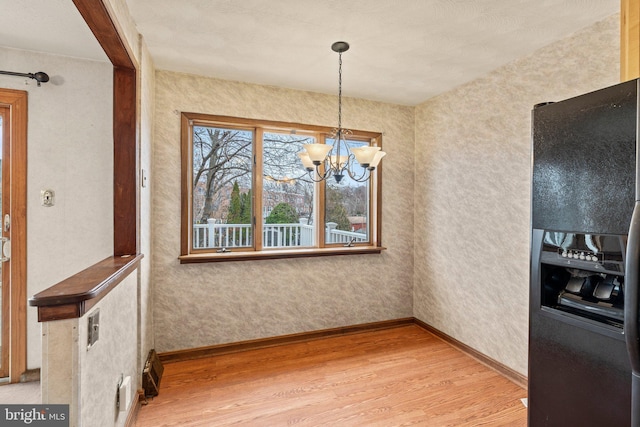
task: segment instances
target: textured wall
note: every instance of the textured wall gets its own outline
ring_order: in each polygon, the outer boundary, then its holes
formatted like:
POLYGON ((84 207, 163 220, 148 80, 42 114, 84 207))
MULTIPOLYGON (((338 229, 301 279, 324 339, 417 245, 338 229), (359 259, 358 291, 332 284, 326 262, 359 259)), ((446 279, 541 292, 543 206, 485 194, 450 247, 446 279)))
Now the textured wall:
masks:
POLYGON ((106 296, 87 314, 79 319, 78 332, 78 352, 75 381, 78 387, 80 399, 80 410, 78 426, 124 427, 128 413, 116 410, 116 391, 121 378, 129 376, 131 383, 130 403, 135 401, 137 394, 137 377, 141 375, 141 367, 136 359, 138 334, 136 324, 138 276, 134 271, 106 296), (88 316, 100 309, 100 327, 99 340, 87 351, 86 340, 88 334, 88 316))
POLYGON ((159 352, 197 347, 412 316, 413 246, 413 108, 352 99, 343 99, 343 115, 345 128, 384 132, 383 147, 389 153, 383 162, 383 193, 382 242, 388 249, 380 255, 346 256, 183 265, 178 264, 180 240, 180 121, 179 112, 183 111, 333 126, 337 119, 337 99, 333 96, 214 79, 162 71, 156 72, 156 95, 153 190, 153 248, 154 313, 156 348, 159 352))
POLYGON ((530 189, 530 111, 536 103, 559 100, 617 83, 619 78, 619 16, 615 15, 584 30, 492 72, 488 75, 428 101, 416 108, 415 257, 414 314, 420 319, 525 375, 527 368, 530 189))
MULTIPOLYGON (((0 75, 0 87, 28 91, 27 240, 27 297, 31 296, 112 254, 113 240, 113 201, 112 65, 108 63, 4 48, 0 48, 0 63, 5 70, 24 72, 45 71, 52 80, 37 87, 34 80, 0 75), (55 206, 42 207, 39 194, 42 189, 55 190, 55 206)), ((35 308, 27 307, 27 367, 31 369, 40 367, 41 346, 40 329, 35 308)))
MULTIPOLYGON (((155 79, 155 70, 153 66, 153 62, 143 41, 141 39, 139 49, 142 55, 140 60, 141 76, 141 87, 140 92, 141 100, 140 123, 140 166, 145 180, 141 183, 140 194, 140 252, 145 255, 140 264, 140 276, 138 293, 139 313, 139 366, 143 367, 149 351, 154 346, 153 337, 153 326, 151 272, 151 264, 152 260, 151 251, 152 230, 151 223, 151 198, 152 150, 155 79)), ((141 383, 141 376, 137 380, 141 383)))
POLYGON ((102 0, 118 31, 120 37, 128 50, 130 57, 134 58, 134 62, 136 61, 141 62, 144 55, 147 55, 143 51, 143 46, 138 42, 139 34, 134 21, 129 12, 127 0, 102 0))
POLYGON ((137 329, 135 325, 136 313, 137 274, 134 272, 127 277, 84 316, 80 318, 43 323, 43 359, 41 377, 42 399, 43 403, 70 404, 70 427, 124 427, 128 413, 119 411, 116 407, 116 391, 122 377, 131 377, 131 388, 130 403, 134 402, 137 397, 136 377, 141 374, 136 358, 137 329), (99 310, 99 339, 91 348, 87 349, 88 317, 99 310))
MULTIPOLYGON (((105 3, 110 14, 115 21, 116 27, 128 50, 137 65, 139 90, 139 129, 139 156, 140 166, 147 180, 143 183, 140 176, 139 199, 139 251, 145 255, 140 264, 137 293, 138 310, 137 314, 138 324, 138 345, 137 358, 139 360, 138 367, 143 368, 148 352, 153 346, 153 330, 151 270, 152 257, 151 252, 152 229, 151 211, 152 207, 151 200, 152 148, 154 100, 155 84, 154 80, 155 70, 153 61, 144 42, 144 38, 138 34, 135 24, 129 13, 127 4, 125 0, 106 0, 105 3)), ((138 386, 141 382, 140 375, 136 376, 138 386)))

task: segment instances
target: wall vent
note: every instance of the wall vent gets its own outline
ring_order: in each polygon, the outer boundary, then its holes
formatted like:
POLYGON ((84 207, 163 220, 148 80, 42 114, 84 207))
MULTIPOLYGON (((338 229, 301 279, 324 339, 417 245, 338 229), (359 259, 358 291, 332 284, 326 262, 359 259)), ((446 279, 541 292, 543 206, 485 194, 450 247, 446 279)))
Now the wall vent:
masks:
POLYGON ((149 353, 143 372, 142 384, 145 392, 145 397, 153 397, 159 394, 160 383, 164 368, 155 350, 153 348, 149 353))

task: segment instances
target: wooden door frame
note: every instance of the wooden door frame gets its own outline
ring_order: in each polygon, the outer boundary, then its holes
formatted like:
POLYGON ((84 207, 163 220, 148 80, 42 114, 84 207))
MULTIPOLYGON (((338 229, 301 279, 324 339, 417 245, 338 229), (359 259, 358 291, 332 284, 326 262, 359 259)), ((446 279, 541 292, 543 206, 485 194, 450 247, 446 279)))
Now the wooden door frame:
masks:
POLYGON ((19 382, 21 376, 26 370, 26 330, 27 286, 26 280, 27 266, 26 250, 27 176, 27 92, 7 89, 0 89, 0 105, 9 108, 9 118, 11 155, 10 177, 11 183, 11 202, 9 212, 11 216, 11 260, 10 283, 11 288, 10 305, 10 347, 11 355, 9 365, 9 374, 10 382, 19 382))
MULTIPOLYGON (((11 291, 10 268, 6 268, 2 265, 0 277, 1 288, 0 297, 2 302, 0 306, 1 315, 0 340, 0 378, 5 378, 9 376, 10 371, 9 367, 11 347, 10 343, 11 307, 11 291)), ((1 138, 2 142, 0 149, 2 153, 2 167, 0 172, 2 176, 1 184, 2 188, 2 201, 1 205, 4 211, 10 206, 11 197, 10 178, 10 170, 11 165, 10 158, 11 141, 10 132, 11 128, 10 121, 11 109, 0 103, 0 116, 2 116, 2 134, 1 138)), ((5 232, 3 228, 0 234, 4 237, 5 232)), ((0 244, 0 252, 3 251, 0 244)), ((0 212, 0 217, 2 217, 2 212, 0 212)), ((0 227, 2 227, 1 221, 0 219, 0 227)))

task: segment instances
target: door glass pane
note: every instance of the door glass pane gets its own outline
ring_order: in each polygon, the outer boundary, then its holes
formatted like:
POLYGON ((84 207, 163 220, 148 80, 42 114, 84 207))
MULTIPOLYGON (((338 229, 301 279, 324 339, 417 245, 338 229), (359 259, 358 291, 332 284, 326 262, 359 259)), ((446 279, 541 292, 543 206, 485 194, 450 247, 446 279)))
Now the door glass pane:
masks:
MULTIPOLYGON (((369 180, 360 183, 356 180, 367 176, 368 172, 354 160, 353 167, 354 178, 345 173, 339 184, 332 176, 326 181, 325 204, 325 243, 330 244, 343 244, 365 242, 369 242, 369 220, 370 216, 369 207, 369 180)), ((368 145, 367 142, 347 140, 349 149, 368 145)), ((337 155, 335 140, 327 139, 327 144, 334 145, 330 155, 337 155)), ((340 156, 345 156, 343 144, 340 156)))
POLYGON ((314 203, 314 183, 309 179, 306 171, 299 160, 297 153, 303 151, 303 144, 315 143, 315 137, 307 135, 287 134, 271 132, 265 132, 263 139, 263 185, 262 198, 263 248, 302 247, 315 246, 314 215, 313 209, 314 203))
POLYGON ((223 248, 253 247, 252 206, 252 151, 254 134, 253 130, 224 128, 209 126, 193 126, 193 177, 192 202, 193 248, 223 248))

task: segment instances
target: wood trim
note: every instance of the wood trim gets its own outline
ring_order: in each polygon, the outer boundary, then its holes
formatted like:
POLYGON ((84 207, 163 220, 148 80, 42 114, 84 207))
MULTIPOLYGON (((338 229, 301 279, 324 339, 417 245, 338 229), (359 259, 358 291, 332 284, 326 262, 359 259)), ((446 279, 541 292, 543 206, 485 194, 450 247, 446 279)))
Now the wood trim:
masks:
MULTIPOLYGON (((5 378, 9 376, 10 370, 9 368, 11 347, 10 345, 11 307, 11 273, 10 268, 2 268, 1 275, 1 282, 5 285, 1 287, 1 336, 0 340, 1 344, 0 359, 0 378, 5 378)), ((3 189, 1 197, 2 201, 2 211, 0 211, 0 226, 5 212, 10 213, 8 207, 11 207, 11 173, 10 161, 11 157, 11 112, 8 106, 0 105, 0 114, 3 123, 2 128, 2 145, 1 149, 2 153, 2 184, 3 189)), ((10 231, 6 233, 2 227, 1 236, 10 238, 10 231)))
MULTIPOLYGON (((288 132, 294 129, 311 133, 316 132, 328 134, 333 131, 334 127, 312 125, 299 123, 267 120, 244 118, 229 116, 213 115, 189 112, 181 112, 185 116, 190 120, 192 120, 198 124, 207 125, 217 125, 226 126, 235 124, 243 127, 262 127, 269 131, 274 130, 279 130, 288 132)), ((365 131, 350 129, 356 137, 361 137, 370 139, 380 137, 381 133, 377 132, 365 131)))
POLYGON ((253 188, 251 192, 253 203, 252 211, 253 233, 252 245, 254 249, 259 248, 263 248, 263 239, 264 223, 262 219, 263 205, 264 196, 263 192, 264 184, 264 162, 263 155, 259 156, 262 161, 258 162, 258 158, 257 153, 263 153, 263 148, 264 128, 256 128, 253 133, 252 151, 254 172, 253 174, 253 188))
POLYGON ((621 81, 625 81, 640 77, 640 0, 621 0, 620 29, 620 73, 621 81))
MULTIPOLYGON (((382 246, 382 188, 383 184, 382 175, 382 166, 383 162, 380 162, 377 167, 375 171, 375 183, 376 187, 375 200, 376 217, 375 230, 376 235, 372 237, 378 246, 382 246)), ((377 139, 376 137, 377 146, 382 147, 379 149, 383 150, 382 143, 382 134, 377 139)), ((372 235, 374 230, 369 230, 372 235)))
POLYGON ((461 342, 439 330, 428 324, 414 317, 414 323, 431 333, 437 337, 488 367, 499 373, 521 387, 526 390, 528 387, 528 381, 527 377, 521 374, 499 362, 489 357, 469 346, 461 342))
MULTIPOLYGON (((322 183, 315 183, 315 197, 313 209, 316 211, 316 218, 318 226, 316 229, 316 243, 321 251, 327 249, 326 234, 326 185, 322 185, 322 183)), ((327 144, 327 132, 320 132, 317 140, 323 144, 327 144)), ((320 173, 324 174, 326 170, 325 168, 325 164, 322 164, 320 168, 320 173)))
POLYGON ((193 182, 192 165, 192 160, 193 156, 191 147, 193 146, 192 137, 190 130, 190 116, 182 112, 181 117, 181 243, 180 254, 185 257, 189 254, 192 247, 192 235, 191 231, 192 215, 192 206, 191 206, 193 182))
POLYGON ((133 406, 130 410, 125 423, 125 427, 135 427, 139 411, 142 405, 146 404, 147 400, 144 394, 144 389, 138 389, 137 391, 138 399, 134 402, 133 406))
POLYGON ((12 219, 11 230, 12 250, 11 273, 11 317, 10 344, 13 355, 10 362, 10 382, 18 382, 22 373, 26 370, 26 342, 27 336, 26 303, 27 283, 26 278, 27 266, 26 237, 27 217, 27 131, 28 125, 27 92, 7 89, 0 89, 0 103, 9 107, 11 118, 11 157, 12 167, 11 174, 12 198, 10 213, 12 219))
POLYGON ((273 259, 301 258, 331 256, 340 255, 354 255, 379 254, 387 248, 379 246, 353 246, 351 247, 333 247, 292 250, 272 250, 235 252, 233 251, 222 253, 202 252, 179 256, 180 264, 238 261, 249 261, 273 259))
POLYGON ((138 169, 137 110, 136 73, 135 69, 131 69, 116 67, 114 71, 114 124, 113 128, 114 138, 114 255, 118 256, 138 253, 139 244, 138 239, 138 169))
POLYGON ((93 33, 95 37, 114 67, 122 67, 132 69, 136 68, 132 59, 133 55, 129 53, 126 42, 124 43, 108 11, 105 6, 104 2, 100 0, 73 0, 74 4, 93 33))
POLYGON ((38 307, 38 322, 80 317, 84 314, 138 267, 143 255, 139 254, 135 256, 121 257, 110 257, 33 296, 29 300, 29 305, 38 307))
POLYGON ((12 301, 12 323, 17 322, 12 326, 11 337, 11 344, 12 352, 17 360, 11 362, 11 382, 19 381, 20 376, 26 369, 27 337, 27 307, 25 303, 27 296, 27 169, 28 162, 27 151, 27 135, 28 121, 27 94, 25 94, 12 105, 12 158, 11 185, 12 189, 11 224, 12 255, 11 266, 12 301), (17 116, 13 122, 13 114, 17 116))
POLYGON ((273 337, 204 347, 192 349, 160 353, 158 356, 163 363, 170 363, 207 357, 244 351, 271 347, 299 342, 303 342, 330 337, 346 335, 378 330, 389 329, 412 324, 415 320, 412 318, 397 319, 321 330, 273 337))

